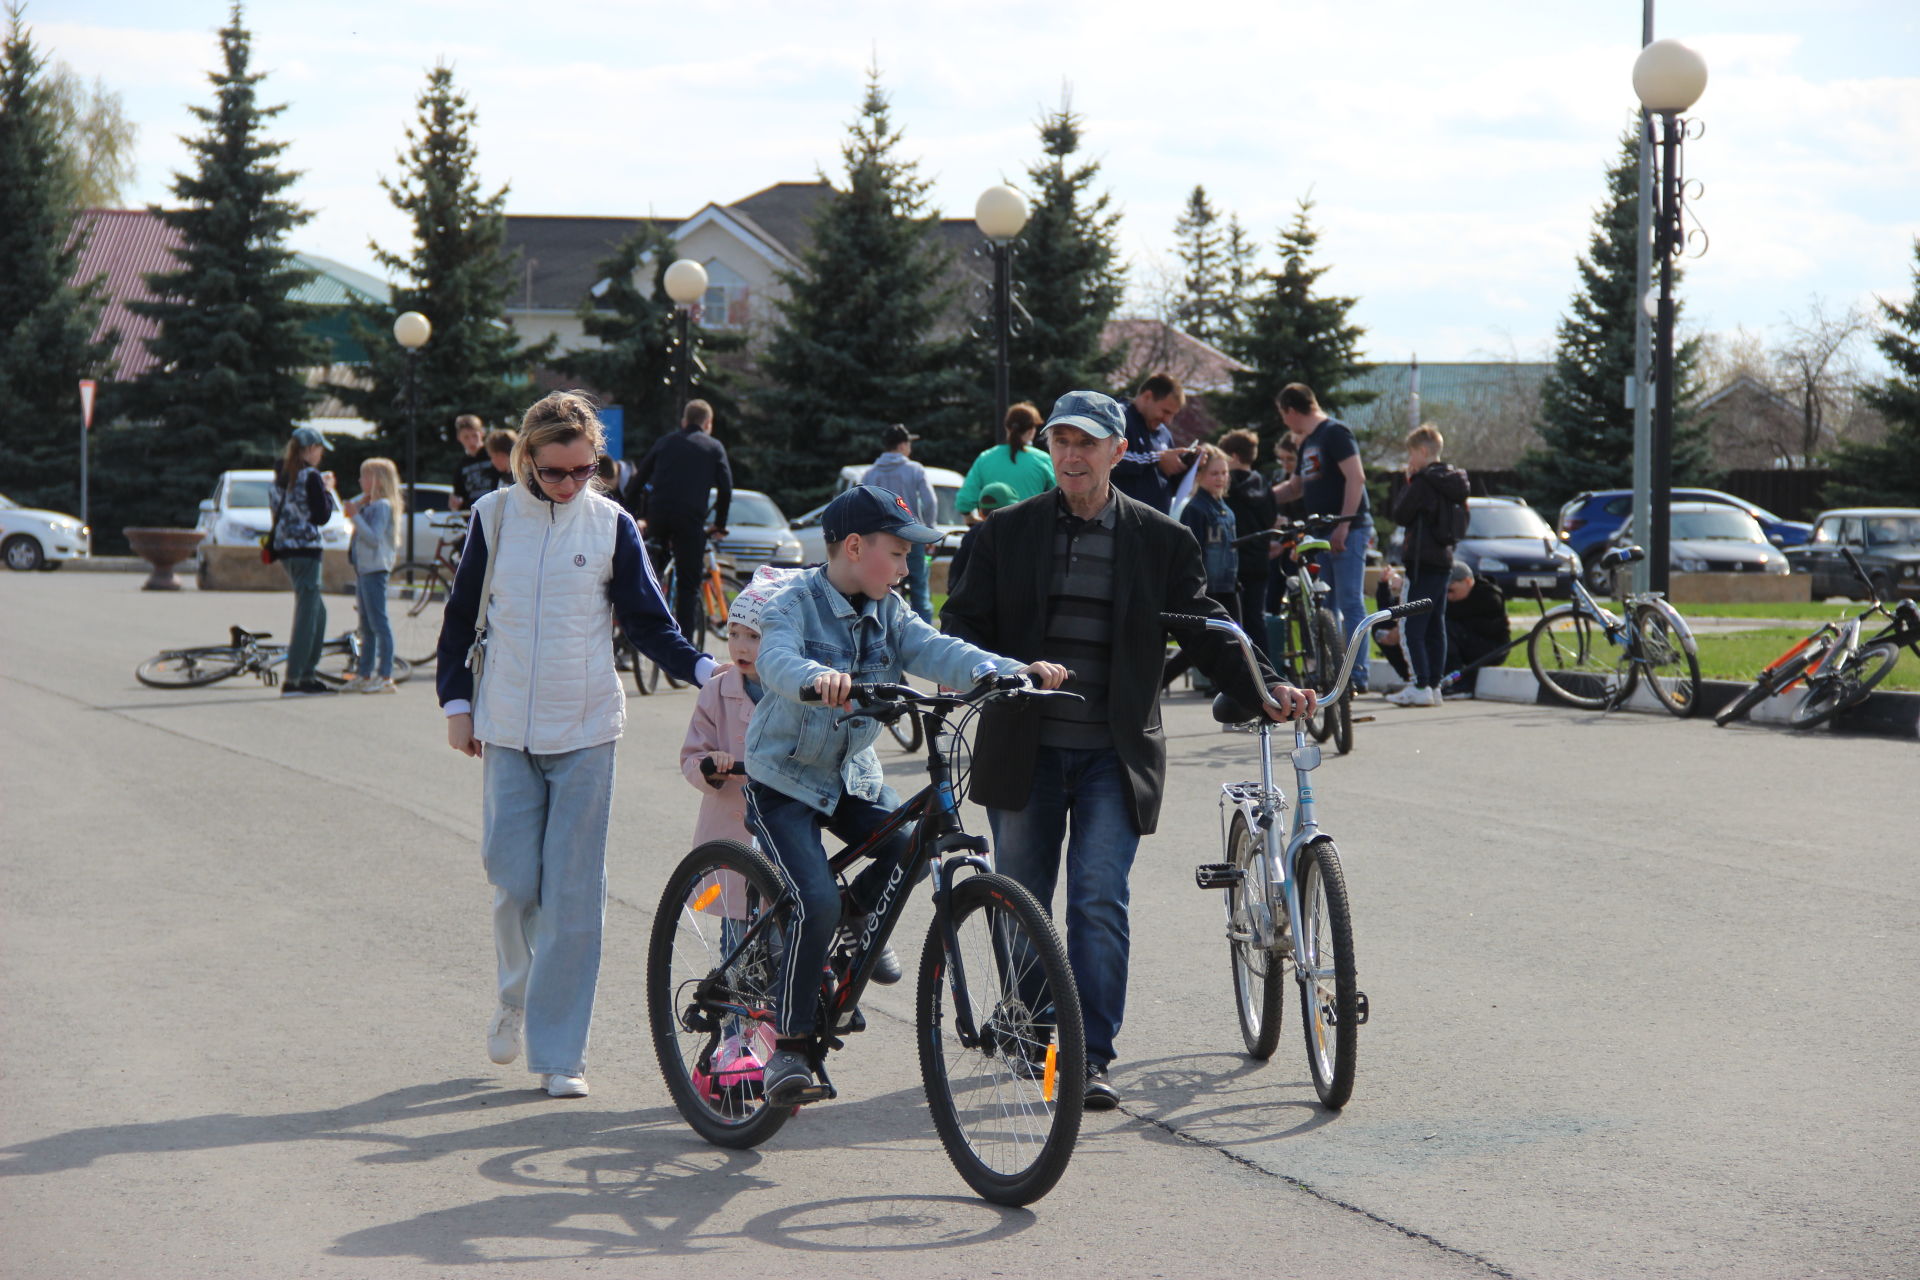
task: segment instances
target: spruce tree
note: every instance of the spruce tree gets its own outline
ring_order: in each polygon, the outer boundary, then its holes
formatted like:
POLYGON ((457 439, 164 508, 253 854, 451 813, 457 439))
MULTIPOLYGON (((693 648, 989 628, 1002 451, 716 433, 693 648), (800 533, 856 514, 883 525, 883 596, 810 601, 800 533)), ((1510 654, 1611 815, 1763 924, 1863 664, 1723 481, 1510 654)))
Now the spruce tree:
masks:
POLYGON ((1258 247, 1242 226, 1237 214, 1230 214, 1222 246, 1225 281, 1225 300, 1220 337, 1211 340, 1218 346, 1231 342, 1234 335, 1240 332, 1246 323, 1249 300, 1258 278, 1258 247))
POLYGON ((1231 329, 1233 316, 1224 233, 1218 225, 1221 214, 1209 201, 1203 185, 1196 185, 1175 225, 1176 248, 1182 271, 1172 311, 1173 322, 1193 336, 1217 346, 1231 329))
POLYGON ((830 495, 839 467, 872 461, 885 425, 899 421, 926 435, 930 446, 960 438, 965 431, 967 395, 974 389, 959 342, 936 337, 937 326, 953 302, 954 289, 945 281, 952 257, 939 247, 927 198, 929 183, 900 151, 903 134, 895 124, 877 72, 871 70, 860 111, 842 147, 846 184, 816 214, 800 270, 783 274, 786 292, 761 365, 771 384, 758 401, 760 429, 752 458, 788 509, 802 509, 830 495))
POLYGON ((1840 443, 1830 461, 1832 475, 1824 497, 1831 504, 1920 506, 1920 237, 1914 240, 1913 294, 1904 306, 1881 298, 1879 306, 1885 321, 1875 343, 1894 371, 1887 381, 1861 388, 1862 400, 1885 419, 1889 430, 1884 440, 1872 444, 1840 443))
POLYGON ((1278 234, 1279 267, 1257 274, 1247 299, 1244 326, 1229 338, 1227 350, 1252 368, 1233 373, 1233 391, 1224 401, 1220 417, 1231 424, 1253 426, 1269 441, 1280 429, 1273 400, 1288 383, 1301 382, 1313 388, 1322 407, 1331 414, 1372 401, 1375 393, 1350 390, 1345 386, 1369 367, 1359 358, 1359 343, 1365 331, 1348 320, 1355 297, 1320 294, 1315 286, 1331 267, 1314 265, 1318 234, 1311 221, 1312 199, 1301 198, 1293 220, 1278 234))
POLYGON ((78 513, 79 379, 106 377, 113 342, 92 340, 103 304, 101 279, 70 285, 85 243, 85 227, 77 224, 75 167, 61 142, 58 105, 47 67, 16 4, 8 7, 6 41, 0 48, 0 264, 0 422, 0 451, 5 457, 6 488, 17 502, 78 513))
MULTIPOLYGON (((1120 213, 1111 210, 1111 194, 1093 190, 1101 169, 1098 161, 1074 162, 1082 143, 1083 120, 1067 100, 1037 122, 1042 154, 1026 171, 1033 200, 1029 221, 1016 244, 1012 267, 1016 295, 1027 313, 1011 344, 1010 386, 1014 400, 1030 399, 1045 412, 1059 395, 1074 389, 1108 389, 1120 354, 1103 346, 1104 330, 1123 298, 1124 274, 1117 248, 1120 213)), ((1001 424, 989 421, 986 433, 976 432, 952 461, 964 469, 980 441, 998 441, 1001 424)), ((990 373, 978 384, 984 389, 993 386, 990 373)), ((978 349, 990 360, 992 350, 983 342, 978 349)))
POLYGON ((553 338, 525 346, 503 319, 519 255, 506 252, 505 185, 489 196, 481 193, 473 136, 478 115, 455 85, 450 67, 433 67, 417 101, 418 119, 406 132, 407 147, 399 154, 404 176, 380 182, 395 207, 407 215, 415 234, 409 257, 372 245, 377 262, 404 281, 393 289, 389 305, 360 308, 352 327, 368 354, 363 383, 332 388, 359 415, 376 424, 377 435, 393 449, 403 442, 408 421, 408 353, 391 337, 394 318, 408 310, 422 312, 433 326, 430 340, 417 352, 417 398, 422 474, 454 439, 454 418, 471 412, 493 427, 516 426, 535 393, 530 376, 553 352, 553 338))
POLYGON ((158 332, 147 344, 156 362, 133 389, 143 465, 138 475, 117 474, 123 521, 190 522, 194 503, 225 468, 270 465, 316 397, 307 372, 324 361, 324 348, 304 329, 311 310, 290 297, 314 277, 296 265, 285 236, 312 215, 283 196, 299 176, 273 164, 287 144, 266 140, 263 125, 285 108, 260 106, 255 91, 264 75, 250 71, 250 36, 237 0, 220 35, 221 69, 210 73, 215 105, 189 108, 206 133, 186 140, 195 167, 176 175, 170 189, 180 204, 151 212, 177 235, 176 270, 148 275, 151 300, 130 303, 131 309, 158 322, 158 332))
MULTIPOLYGON (((674 385, 676 308, 663 287, 665 271, 675 258, 674 241, 659 225, 645 221, 596 268, 605 285, 600 295, 584 298, 578 311, 586 335, 600 344, 564 353, 553 362, 560 371, 625 410, 625 453, 637 459, 654 439, 678 426, 674 385)), ((720 423, 715 429, 725 434, 731 424, 727 381, 716 364, 705 359, 692 370, 691 394, 712 404, 720 423)), ((695 351, 707 355, 735 350, 744 344, 739 335, 709 332, 696 324, 692 329, 695 351)))
MULTIPOLYGON (((1633 465, 1633 410, 1626 404, 1624 388, 1634 369, 1634 335, 1640 300, 1634 282, 1638 209, 1638 135, 1630 128, 1607 175, 1607 199, 1597 211, 1587 254, 1576 261, 1582 286, 1559 325, 1554 367, 1543 385, 1539 445, 1521 459, 1522 489, 1539 504, 1556 505, 1582 490, 1631 486, 1633 465)), ((1679 344, 1674 361, 1676 384, 1672 473, 1674 485, 1701 484, 1709 479, 1711 468, 1706 434, 1687 409, 1697 394, 1695 367, 1697 340, 1679 344)), ((1650 378, 1643 380, 1643 393, 1653 395, 1650 378)), ((1681 305, 1675 298, 1676 325, 1681 305)))

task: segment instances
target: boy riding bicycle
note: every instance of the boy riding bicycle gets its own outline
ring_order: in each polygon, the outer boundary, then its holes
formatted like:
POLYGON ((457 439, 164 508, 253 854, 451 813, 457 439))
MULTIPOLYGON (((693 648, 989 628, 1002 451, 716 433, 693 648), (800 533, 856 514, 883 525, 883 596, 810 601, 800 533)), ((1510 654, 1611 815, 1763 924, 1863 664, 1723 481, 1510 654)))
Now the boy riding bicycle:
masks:
MULTIPOLYGON (((901 803, 885 780, 873 745, 881 726, 871 719, 839 723, 855 683, 899 682, 905 672, 955 687, 969 687, 985 674, 1027 674, 1047 688, 1057 688, 1068 676, 1061 666, 1002 658, 939 632, 915 615, 892 590, 905 575, 910 549, 939 541, 941 532, 919 522, 903 499, 864 484, 839 495, 821 514, 828 562, 803 573, 763 607, 758 671, 767 696, 756 709, 747 736, 747 821, 795 894, 795 926, 775 988, 778 1042, 763 1075, 766 1098, 776 1106, 794 1106, 826 1097, 805 1054, 817 1018, 816 988, 842 914, 840 891, 830 870, 821 834, 823 827, 850 845, 875 832, 901 803), (818 695, 818 705, 802 705, 807 690, 818 695)), ((891 877, 898 875, 910 841, 905 831, 886 843, 848 888, 848 905, 856 915, 865 914, 891 877)), ((882 957, 875 981, 897 981, 901 975, 897 958, 882 957)))

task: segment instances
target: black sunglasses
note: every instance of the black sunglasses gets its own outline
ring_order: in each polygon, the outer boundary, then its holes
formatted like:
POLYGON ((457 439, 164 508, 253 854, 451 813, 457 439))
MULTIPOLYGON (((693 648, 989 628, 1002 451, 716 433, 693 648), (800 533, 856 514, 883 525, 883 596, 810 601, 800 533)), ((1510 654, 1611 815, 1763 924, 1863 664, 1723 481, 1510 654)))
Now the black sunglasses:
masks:
POLYGON ((598 470, 598 462, 575 468, 534 467, 535 473, 542 482, 549 484, 558 484, 569 479, 581 484, 593 478, 598 470))

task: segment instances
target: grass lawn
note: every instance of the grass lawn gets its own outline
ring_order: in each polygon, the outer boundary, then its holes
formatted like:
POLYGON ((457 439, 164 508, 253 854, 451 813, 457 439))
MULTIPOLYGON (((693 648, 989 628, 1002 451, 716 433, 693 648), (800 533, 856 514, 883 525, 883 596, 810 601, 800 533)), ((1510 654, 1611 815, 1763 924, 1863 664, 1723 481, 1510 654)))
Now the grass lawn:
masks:
MULTIPOLYGON (((1763 668, 1808 633, 1808 629, 1792 628, 1768 628, 1730 634, 1697 636, 1698 653, 1702 678, 1751 682, 1763 668)), ((1888 690, 1920 690, 1920 664, 1909 651, 1903 651, 1900 661, 1879 687, 1888 690)), ((1531 624, 1515 625, 1512 633, 1522 642, 1509 652, 1503 666, 1528 668, 1525 637, 1531 630, 1531 624)))

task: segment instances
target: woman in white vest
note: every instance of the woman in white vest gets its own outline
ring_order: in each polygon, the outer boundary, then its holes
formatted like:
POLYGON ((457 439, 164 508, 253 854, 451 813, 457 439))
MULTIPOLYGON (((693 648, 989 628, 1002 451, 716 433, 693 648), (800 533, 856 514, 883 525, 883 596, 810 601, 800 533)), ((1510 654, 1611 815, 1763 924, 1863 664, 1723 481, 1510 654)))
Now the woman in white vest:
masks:
POLYGON ((445 615, 438 651, 438 689, 452 748, 484 760, 482 860, 495 893, 493 920, 498 963, 498 1004, 488 1026, 489 1057, 504 1066, 526 1051, 527 1065, 553 1097, 586 1096, 585 1059, 600 958, 605 895, 605 855, 617 743, 625 718, 625 696, 615 667, 609 615, 616 619, 636 648, 682 681, 704 684, 716 665, 684 640, 658 587, 632 517, 593 482, 605 437, 591 402, 577 393, 555 392, 528 409, 511 460, 516 484, 478 499, 445 615))

